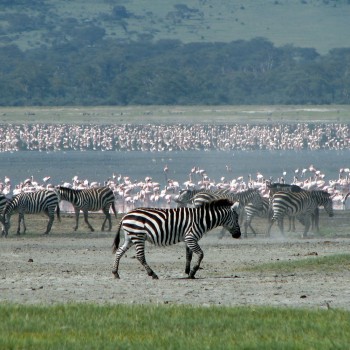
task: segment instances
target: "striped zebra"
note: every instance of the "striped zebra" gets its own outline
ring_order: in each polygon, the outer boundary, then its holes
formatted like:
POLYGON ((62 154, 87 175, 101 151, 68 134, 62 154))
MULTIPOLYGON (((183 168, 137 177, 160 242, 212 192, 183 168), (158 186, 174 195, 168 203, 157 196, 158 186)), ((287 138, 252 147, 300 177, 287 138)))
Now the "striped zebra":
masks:
POLYGON ((181 207, 185 207, 189 205, 193 204, 192 201, 195 196, 200 193, 210 193, 208 194, 215 193, 221 193, 226 191, 228 191, 223 189, 219 190, 199 189, 186 189, 188 190, 184 190, 180 191, 178 198, 174 200, 178 205, 176 206, 181 207))
POLYGON ((323 206, 331 218, 334 215, 333 210, 333 203, 330 194, 325 191, 317 190, 312 191, 292 192, 277 192, 273 197, 272 204, 273 216, 268 231, 269 236, 273 222, 278 221, 278 225, 282 234, 283 234, 283 217, 286 215, 299 217, 305 226, 303 236, 306 237, 310 226, 312 213, 313 214, 316 208, 323 206))
MULTIPOLYGON (((301 188, 300 186, 292 184, 278 183, 274 183, 272 184, 268 184, 267 186, 269 190, 270 201, 270 203, 272 207, 272 199, 274 194, 278 192, 296 192, 296 193, 300 192, 307 191, 307 190, 301 188)), ((289 224, 289 226, 288 231, 292 231, 294 232, 296 231, 295 222, 295 218, 296 218, 304 225, 305 225, 303 217, 303 215, 299 215, 296 217, 292 216, 288 216, 289 224)), ((317 232, 319 231, 319 209, 320 208, 316 207, 314 213, 312 213, 311 217, 312 229, 316 228, 317 232)), ((272 217, 272 212, 271 215, 272 217)))
POLYGON ((256 189, 249 189, 244 191, 238 192, 232 192, 228 190, 223 190, 208 192, 201 192, 197 194, 192 198, 192 202, 195 207, 201 206, 205 203, 215 200, 220 199, 227 199, 232 202, 239 202, 241 206, 245 206, 249 203, 254 203, 258 208, 262 206, 262 202, 260 192, 256 189))
POLYGON ((271 217, 272 211, 271 213, 270 206, 270 199, 265 197, 261 197, 262 203, 262 207, 258 207, 253 203, 248 203, 244 208, 244 237, 247 237, 248 226, 256 237, 256 232, 253 228, 252 225, 252 221, 254 217, 266 218, 269 220, 271 217))
POLYGON ((54 215, 56 210, 58 220, 60 220, 59 197, 55 191, 43 190, 38 190, 40 191, 26 193, 22 192, 16 195, 8 201, 3 211, 3 216, 5 232, 5 236, 7 237, 10 226, 10 218, 13 213, 18 212, 18 225, 17 234, 20 234, 21 223, 23 221, 24 235, 26 231, 26 227, 24 218, 24 214, 36 214, 42 212, 44 212, 49 218, 46 230, 44 234, 48 234, 51 230, 54 219, 54 215))
POLYGON ((0 193, 0 220, 2 227, 2 235, 5 235, 5 230, 4 223, 3 212, 8 200, 6 196, 4 194, 0 193))
POLYGON ((186 264, 185 273, 188 274, 188 278, 194 278, 197 271, 203 258, 203 251, 197 243, 205 233, 219 226, 224 226, 231 233, 232 237, 237 238, 241 236, 240 228, 238 222, 238 216, 231 202, 225 199, 208 203, 198 208, 189 208, 185 207, 169 209, 143 208, 134 209, 124 216, 119 225, 113 244, 113 253, 115 253, 115 260, 112 272, 116 278, 119 278, 118 269, 120 260, 124 253, 133 245, 135 245, 137 259, 145 268, 148 274, 154 279, 159 278, 146 262, 144 249, 146 240, 153 244, 160 246, 164 246, 178 243, 184 241, 186 244, 186 264), (123 245, 118 248, 120 240, 120 233, 122 227, 124 231, 125 240, 123 245), (197 263, 191 268, 191 263, 193 252, 198 256, 197 263))
MULTIPOLYGON (((201 192, 197 194, 192 198, 192 202, 195 207, 199 207, 206 203, 214 200, 223 199, 227 199, 232 202, 237 202, 240 204, 236 207, 236 211, 239 216, 239 223, 242 224, 243 220, 245 206, 249 203, 251 203, 259 210, 263 209, 262 197, 257 189, 249 189, 244 191, 238 192, 232 192, 226 189, 226 190, 213 191, 209 192, 201 192)), ((226 230, 224 228, 219 234, 219 239, 223 238, 225 234, 226 230)))
POLYGON ((73 205, 75 213, 76 221, 76 225, 74 228, 74 232, 78 229, 80 209, 83 213, 85 222, 93 233, 94 230, 88 220, 88 212, 102 210, 105 216, 102 226, 101 230, 104 231, 105 225, 108 219, 109 225, 109 231, 111 231, 112 225, 111 216, 109 211, 111 207, 116 218, 117 218, 117 213, 115 205, 115 197, 113 192, 108 186, 96 188, 84 189, 74 189, 66 187, 60 186, 59 185, 58 189, 61 199, 69 202, 73 205))

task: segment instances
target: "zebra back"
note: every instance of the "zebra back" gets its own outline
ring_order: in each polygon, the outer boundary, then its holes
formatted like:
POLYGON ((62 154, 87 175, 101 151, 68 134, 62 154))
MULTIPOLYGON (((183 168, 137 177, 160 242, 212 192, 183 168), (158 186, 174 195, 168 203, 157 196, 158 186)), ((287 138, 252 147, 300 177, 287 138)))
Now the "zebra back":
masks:
POLYGON ((332 200, 329 193, 325 191, 303 191, 299 192, 277 192, 273 197, 272 203, 273 209, 273 219, 279 218, 285 214, 293 216, 310 213, 311 214, 316 208, 320 206, 324 206, 325 210, 328 212, 329 216, 333 216, 333 209, 332 200))
POLYGON ((278 183, 274 183, 272 184, 267 184, 267 188, 269 189, 269 197, 272 198, 274 194, 275 194, 278 192, 299 192, 306 191, 300 187, 300 186, 292 184, 278 183))
POLYGON ((103 208, 107 205, 111 205, 115 200, 114 194, 112 190, 107 186, 95 188, 83 189, 74 189, 67 187, 59 186, 58 191, 62 200, 65 200, 71 203, 75 207, 80 208, 84 208, 90 211, 95 211, 99 210, 103 208))
POLYGON ((4 209, 3 214, 4 218, 11 216, 14 211, 17 211, 23 213, 35 214, 43 211, 49 209, 49 211, 53 211, 58 207, 59 203, 59 199, 57 193, 54 191, 44 190, 40 190, 35 192, 27 192, 29 193, 22 192, 12 197, 7 203, 4 209))
POLYGON ((222 199, 227 199, 234 203, 238 201, 240 204, 240 206, 244 206, 251 202, 257 207, 261 208, 262 206, 261 198, 260 194, 257 189, 250 189, 240 192, 231 192, 228 190, 222 190, 214 192, 208 193, 199 193, 194 196, 192 200, 195 207, 199 207, 205 203, 215 200, 222 199))
MULTIPOLYGON (((138 235, 147 233, 147 240, 156 245, 168 245, 183 241, 186 234, 191 233, 195 235, 199 239, 205 232, 209 231, 218 226, 223 226, 228 229, 234 238, 239 238, 241 234, 236 211, 232 207, 232 203, 226 199, 222 199, 208 203, 198 208, 191 208, 185 207, 165 209, 161 208, 138 208, 131 211, 124 216, 121 222, 121 225, 128 235, 137 237, 138 235)), ((117 243, 120 239, 116 237, 114 247, 117 247, 117 243)))
MULTIPOLYGON (((211 195, 209 194, 219 193, 227 191, 228 190, 224 190, 220 189, 220 190, 193 189, 191 190, 184 190, 180 191, 178 198, 174 201, 178 203, 178 207, 181 207, 186 206, 192 203, 193 203, 193 199, 196 195, 201 194, 205 195, 206 194, 211 195)), ((216 199, 220 198, 221 197, 217 197, 216 199)))

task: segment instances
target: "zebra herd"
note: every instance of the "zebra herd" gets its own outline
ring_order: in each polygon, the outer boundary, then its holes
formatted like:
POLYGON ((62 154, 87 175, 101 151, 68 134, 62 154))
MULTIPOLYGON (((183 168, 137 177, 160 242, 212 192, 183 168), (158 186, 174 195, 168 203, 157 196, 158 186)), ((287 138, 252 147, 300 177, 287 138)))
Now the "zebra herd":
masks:
POLYGON ((23 223, 23 233, 27 232, 24 218, 24 214, 34 214, 43 212, 47 215, 49 219, 46 230, 43 234, 48 234, 51 230, 54 219, 55 211, 57 214, 57 218, 60 222, 60 211, 59 204, 61 200, 65 200, 71 203, 74 208, 76 219, 76 224, 73 230, 77 230, 78 226, 80 209, 83 211, 85 222, 92 232, 94 230, 88 220, 88 212, 102 210, 105 216, 101 229, 103 232, 107 219, 109 223, 109 232, 112 227, 111 216, 109 212, 111 207, 117 219, 117 214, 115 206, 115 198, 112 190, 108 187, 93 188, 80 190, 60 186, 55 190, 41 190, 34 192, 22 192, 8 199, 2 194, 0 196, 0 220, 3 226, 2 235, 7 236, 10 226, 10 218, 16 211, 18 214, 18 223, 17 234, 21 234, 21 223, 23 223))
POLYGON ((120 259, 131 246, 135 245, 137 258, 152 278, 157 279, 157 276, 147 263, 145 257, 145 241, 161 246, 169 245, 184 241, 186 245, 186 265, 185 272, 189 278, 194 278, 203 258, 203 252, 198 243, 199 239, 207 232, 218 226, 228 229, 234 238, 239 238, 241 234, 239 220, 245 219, 245 237, 249 226, 255 234, 251 224, 254 215, 269 219, 268 234, 270 233, 273 223, 277 222, 282 234, 284 233, 283 224, 283 219, 285 215, 292 220, 296 218, 305 226, 303 236, 306 238, 312 218, 318 228, 318 208, 323 205, 329 216, 333 216, 332 198, 329 193, 321 190, 307 191, 295 185, 279 184, 269 185, 270 193, 270 198, 261 197, 257 190, 251 189, 238 193, 232 193, 227 190, 185 190, 180 193, 176 201, 179 206, 175 209, 138 208, 131 211, 124 216, 119 224, 113 245, 113 252, 116 254, 112 272, 116 278, 120 278, 118 271, 120 259), (191 270, 190 266, 193 252, 197 255, 197 262, 191 270), (124 232, 124 244, 119 248, 121 228, 124 232))
MULTIPOLYGON (((139 208, 132 210, 125 215, 120 222, 113 243, 113 251, 116 255, 112 271, 115 277, 119 278, 118 270, 120 259, 131 246, 135 245, 137 258, 151 277, 157 280, 157 276, 147 263, 145 257, 145 242, 148 241, 154 245, 165 246, 185 241, 186 247, 186 263, 185 272, 189 278, 194 278, 204 256, 198 242, 205 233, 219 226, 230 232, 233 238, 240 238, 241 234, 240 225, 244 221, 244 236, 247 236, 248 227, 256 234, 252 226, 252 221, 255 216, 267 218, 269 222, 267 231, 269 236, 273 224, 277 221, 280 232, 284 233, 283 221, 284 217, 288 217, 290 221, 290 228, 295 217, 305 226, 303 236, 306 237, 311 224, 318 228, 319 207, 323 206, 330 217, 334 215, 331 195, 323 190, 306 191, 295 185, 279 184, 269 184, 270 197, 266 198, 261 196, 258 190, 254 189, 233 193, 228 190, 187 190, 181 191, 177 199, 177 208, 166 209, 154 208, 139 208), (124 232, 124 244, 119 248, 121 228, 124 232), (193 252, 198 257, 195 264, 191 269, 191 263, 193 252)), ((59 186, 54 191, 42 190, 35 192, 23 192, 8 200, 4 195, 0 195, 0 220, 3 226, 3 235, 7 236, 10 226, 10 218, 15 211, 19 214, 17 234, 21 233, 21 223, 23 223, 23 233, 26 229, 24 214, 44 212, 49 219, 44 235, 50 232, 54 220, 55 212, 60 221, 60 213, 59 204, 62 199, 72 203, 74 208, 76 223, 74 230, 78 230, 79 214, 82 210, 85 222, 91 231, 95 231, 88 220, 88 212, 102 210, 105 216, 101 230, 103 231, 108 220, 109 232, 112 227, 110 207, 117 218, 114 193, 109 187, 92 188, 80 190, 59 186)))

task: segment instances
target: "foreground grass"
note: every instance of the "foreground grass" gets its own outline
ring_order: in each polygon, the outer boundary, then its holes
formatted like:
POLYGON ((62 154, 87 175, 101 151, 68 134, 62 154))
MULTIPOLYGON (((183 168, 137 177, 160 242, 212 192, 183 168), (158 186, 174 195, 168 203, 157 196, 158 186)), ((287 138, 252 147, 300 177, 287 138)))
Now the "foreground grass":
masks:
POLYGON ((234 308, 215 307, 205 308, 185 306, 128 306, 124 305, 110 306, 99 306, 88 304, 79 304, 52 306, 27 306, 0 304, 0 349, 7 349, 208 349, 348 349, 350 329, 350 312, 339 310, 315 310, 242 307, 234 308))
POLYGON ((350 270, 350 254, 338 254, 334 255, 320 257, 315 255, 301 260, 295 261, 282 261, 263 264, 253 266, 244 270, 257 271, 273 271, 281 273, 286 273, 299 271, 318 272, 330 272, 339 271, 350 270))

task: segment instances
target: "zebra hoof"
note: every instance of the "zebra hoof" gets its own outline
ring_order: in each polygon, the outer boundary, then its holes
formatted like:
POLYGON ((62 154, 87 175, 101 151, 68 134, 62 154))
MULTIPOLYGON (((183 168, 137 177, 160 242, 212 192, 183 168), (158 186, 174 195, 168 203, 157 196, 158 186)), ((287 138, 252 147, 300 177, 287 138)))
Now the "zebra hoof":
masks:
POLYGON ((116 279, 120 279, 118 272, 112 272, 115 278, 116 279))
POLYGON ((153 279, 159 279, 157 275, 153 273, 152 278, 153 279))

